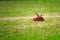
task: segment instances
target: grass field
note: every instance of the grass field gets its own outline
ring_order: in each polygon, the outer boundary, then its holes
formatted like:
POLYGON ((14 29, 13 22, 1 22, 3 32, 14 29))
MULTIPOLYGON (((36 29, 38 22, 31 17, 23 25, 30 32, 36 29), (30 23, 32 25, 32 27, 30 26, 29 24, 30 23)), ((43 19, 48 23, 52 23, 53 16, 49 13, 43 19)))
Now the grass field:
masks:
POLYGON ((32 0, 34 1, 30 0, 31 1, 27 0, 28 1, 25 0, 26 1, 22 0, 20 1, 0 1, 0 40, 60 40, 60 2, 59 0, 32 0), (45 17, 47 18, 44 17, 45 21, 41 22, 34 22, 33 23, 32 18, 29 18, 30 17, 37 15, 34 13, 42 14, 43 16, 54 16, 52 17, 45 17), (27 19, 23 17, 29 17, 27 19), (59 17, 55 17, 55 16, 59 16, 59 17), (22 17, 24 18, 18 18, 20 17, 22 17), (12 18, 15 17, 17 18, 12 18))
POLYGON ((44 1, 40 0, 42 1, 0 1, 0 17, 8 17, 21 16, 27 16, 25 15, 30 16, 36 15, 34 14, 36 13, 43 14, 47 14, 52 15, 53 14, 54 15, 58 13, 59 16, 60 14, 60 1, 55 1, 57 0, 53 1, 52 0, 50 1, 44 1))

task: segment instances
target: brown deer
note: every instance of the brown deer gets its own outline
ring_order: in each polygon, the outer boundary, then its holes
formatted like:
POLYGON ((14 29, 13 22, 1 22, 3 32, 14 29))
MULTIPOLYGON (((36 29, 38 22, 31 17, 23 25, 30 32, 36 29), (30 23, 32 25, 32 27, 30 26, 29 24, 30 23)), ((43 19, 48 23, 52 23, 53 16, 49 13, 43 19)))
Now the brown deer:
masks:
POLYGON ((37 17, 33 18, 32 21, 44 21, 44 17, 43 19, 42 14, 40 15, 37 14, 37 17))

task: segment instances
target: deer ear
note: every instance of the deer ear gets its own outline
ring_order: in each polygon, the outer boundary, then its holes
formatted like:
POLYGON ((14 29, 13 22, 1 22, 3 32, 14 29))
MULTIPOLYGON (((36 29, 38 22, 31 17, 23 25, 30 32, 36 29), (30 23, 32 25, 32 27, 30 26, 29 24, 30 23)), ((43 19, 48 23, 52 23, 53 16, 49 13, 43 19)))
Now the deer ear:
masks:
POLYGON ((38 14, 35 15, 40 16, 38 14))
POLYGON ((42 16, 42 15, 43 14, 39 15, 42 16))
POLYGON ((37 16, 39 16, 38 13, 37 16))

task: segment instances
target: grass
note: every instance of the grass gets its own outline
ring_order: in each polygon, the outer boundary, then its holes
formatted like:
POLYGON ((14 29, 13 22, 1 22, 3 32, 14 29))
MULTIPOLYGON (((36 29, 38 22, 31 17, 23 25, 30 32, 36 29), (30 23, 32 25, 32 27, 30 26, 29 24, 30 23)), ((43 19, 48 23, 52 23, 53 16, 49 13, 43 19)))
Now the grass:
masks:
MULTIPOLYGON (((60 18, 59 17, 55 17, 53 18, 45 18, 45 21, 41 22, 34 22, 30 19, 26 19, 12 20, 0 20, 0 40, 60 40, 60 18)), ((8 1, 3 1, 1 0, 0 3, 0 18, 6 17, 4 18, 8 17, 6 18, 11 17, 19 17, 23 16, 21 17, 26 16, 35 16, 35 13, 42 14, 46 16, 60 16, 60 1, 58 0, 32 0, 34 1, 30 0, 32 1, 26 0, 28 1, 24 0, 16 1, 17 0, 13 1, 8 0, 10 1, 6 0, 8 1)))
POLYGON ((60 19, 58 18, 46 18, 44 22, 33 22, 30 20, 26 20, 22 19, 15 21, 8 21, 10 20, 6 21, 0 21, 0 39, 3 40, 60 40, 60 20, 59 22, 60 19))
POLYGON ((60 1, 55 1, 57 0, 53 1, 55 0, 51 1, 53 0, 49 1, 40 0, 42 1, 37 0, 39 1, 0 1, 0 17, 10 17, 21 16, 32 16, 36 14, 34 13, 45 14, 50 14, 48 15, 53 14, 59 13, 57 14, 60 15, 60 1), (57 3, 56 4, 56 2, 57 2, 57 3), (26 14, 27 14, 28 15, 26 15, 26 14))

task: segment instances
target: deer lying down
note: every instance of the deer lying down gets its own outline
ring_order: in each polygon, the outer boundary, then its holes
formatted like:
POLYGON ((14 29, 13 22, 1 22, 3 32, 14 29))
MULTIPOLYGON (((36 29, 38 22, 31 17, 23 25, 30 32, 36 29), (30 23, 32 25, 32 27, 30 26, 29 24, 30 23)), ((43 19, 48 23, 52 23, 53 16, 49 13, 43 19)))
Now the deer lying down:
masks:
POLYGON ((32 19, 32 21, 44 21, 44 17, 43 19, 42 15, 38 15, 37 13, 37 17, 32 19))

